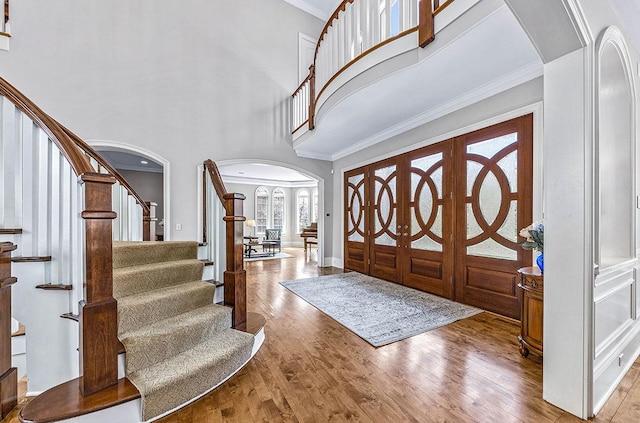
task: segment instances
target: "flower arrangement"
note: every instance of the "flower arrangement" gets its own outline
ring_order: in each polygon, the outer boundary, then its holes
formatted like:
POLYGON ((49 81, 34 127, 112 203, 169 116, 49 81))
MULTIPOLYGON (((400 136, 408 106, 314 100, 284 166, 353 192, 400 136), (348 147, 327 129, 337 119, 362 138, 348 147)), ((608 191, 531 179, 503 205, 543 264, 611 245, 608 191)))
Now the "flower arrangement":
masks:
POLYGON ((544 241, 544 227, 542 222, 535 222, 527 227, 520 230, 519 235, 522 237, 526 238, 526 241, 519 243, 522 248, 528 250, 535 250, 543 253, 544 241))

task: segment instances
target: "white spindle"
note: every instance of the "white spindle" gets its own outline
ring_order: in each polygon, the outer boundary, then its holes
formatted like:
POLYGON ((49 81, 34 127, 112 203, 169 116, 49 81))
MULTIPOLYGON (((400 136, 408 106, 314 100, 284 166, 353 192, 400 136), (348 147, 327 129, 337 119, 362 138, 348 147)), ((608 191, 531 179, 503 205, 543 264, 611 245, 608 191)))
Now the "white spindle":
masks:
POLYGON ((345 11, 344 15, 342 19, 344 20, 343 29, 344 37, 343 42, 344 48, 343 53, 343 63, 341 68, 353 58, 353 48, 352 25, 352 18, 353 14, 352 9, 352 3, 348 3, 345 7, 345 11))
POLYGON ((49 243, 46 254, 56 258, 51 261, 50 268, 50 273, 47 280, 42 283, 60 283, 58 278, 61 271, 60 266, 61 252, 59 248, 59 244, 62 233, 60 225, 62 218, 62 211, 64 207, 63 199, 60 195, 62 188, 60 183, 62 171, 61 166, 61 162, 64 158, 54 144, 51 141, 48 143, 49 149, 50 172, 49 177, 50 209, 49 223, 49 243))
POLYGON ((36 134, 38 139, 36 144, 37 148, 37 160, 35 166, 38 178, 38 182, 34 188, 36 192, 38 214, 37 215, 37 224, 34 228, 34 235, 37 242, 37 247, 33 255, 36 256, 44 256, 48 255, 48 246, 49 222, 47 213, 43 212, 51 207, 49 200, 48 182, 50 170, 49 156, 50 142, 46 134, 42 130, 38 130, 36 134))
POLYGON ((22 166, 23 178, 22 185, 23 189, 22 208, 22 224, 23 232, 20 238, 20 254, 31 256, 36 255, 33 253, 37 240, 34 231, 34 222, 39 211, 37 202, 35 196, 36 190, 37 176, 38 168, 35 166, 37 158, 36 151, 37 133, 38 129, 29 118, 23 117, 22 122, 22 166))
POLYGON ((71 228, 74 223, 73 218, 69 212, 72 207, 73 200, 71 197, 71 184, 73 172, 69 163, 63 156, 60 165, 60 190, 59 194, 60 200, 60 233, 57 244, 59 252, 59 260, 58 273, 52 283, 68 284, 72 282, 69 279, 72 272, 70 255, 72 250, 71 228))

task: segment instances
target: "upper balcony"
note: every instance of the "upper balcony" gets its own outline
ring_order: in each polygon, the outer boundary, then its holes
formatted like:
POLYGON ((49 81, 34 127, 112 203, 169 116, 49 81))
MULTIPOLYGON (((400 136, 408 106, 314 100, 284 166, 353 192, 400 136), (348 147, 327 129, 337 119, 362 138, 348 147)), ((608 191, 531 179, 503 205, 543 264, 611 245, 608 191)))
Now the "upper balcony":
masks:
POLYGON ((309 75, 293 94, 292 109, 293 147, 299 156, 328 160, 336 160, 542 75, 543 63, 527 35, 503 0, 449 0, 440 4, 439 0, 344 0, 331 17, 319 37, 309 75))

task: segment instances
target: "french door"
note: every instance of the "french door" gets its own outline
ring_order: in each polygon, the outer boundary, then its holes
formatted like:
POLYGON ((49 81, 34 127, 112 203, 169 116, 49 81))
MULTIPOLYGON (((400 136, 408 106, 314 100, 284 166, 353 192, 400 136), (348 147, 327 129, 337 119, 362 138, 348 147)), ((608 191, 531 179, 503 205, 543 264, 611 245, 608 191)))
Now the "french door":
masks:
POLYGON ((532 207, 532 116, 529 115, 353 170, 345 174, 345 268, 379 277, 519 319, 515 273, 517 269, 530 264, 531 256, 517 245, 518 228, 526 227, 531 221, 532 207))

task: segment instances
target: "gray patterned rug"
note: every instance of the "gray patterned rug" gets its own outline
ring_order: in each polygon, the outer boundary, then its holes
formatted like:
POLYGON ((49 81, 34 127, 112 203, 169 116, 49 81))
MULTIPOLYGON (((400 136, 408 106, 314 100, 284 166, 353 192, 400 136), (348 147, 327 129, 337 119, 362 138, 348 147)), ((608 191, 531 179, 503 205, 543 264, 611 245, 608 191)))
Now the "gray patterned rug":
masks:
POLYGON ((283 286, 331 317, 374 346, 378 347, 419 334, 480 313, 482 310, 454 302, 434 295, 358 273, 352 272, 281 282, 283 286))

